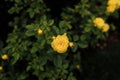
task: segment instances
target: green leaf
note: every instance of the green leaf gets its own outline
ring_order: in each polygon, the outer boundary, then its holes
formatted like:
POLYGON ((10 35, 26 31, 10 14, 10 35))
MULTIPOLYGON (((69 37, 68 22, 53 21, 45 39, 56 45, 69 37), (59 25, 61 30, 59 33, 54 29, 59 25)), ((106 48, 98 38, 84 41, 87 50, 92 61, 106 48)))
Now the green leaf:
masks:
POLYGON ((27 66, 26 71, 29 71, 31 68, 31 66, 27 66))
POLYGON ((9 9, 8 13, 13 14, 15 11, 15 7, 11 7, 13 8, 9 9))
POLYGON ((69 23, 68 25, 68 29, 72 29, 72 27, 69 23))
POLYGON ((20 54, 16 52, 17 53, 13 53, 12 55, 14 58, 12 62, 12 65, 16 63, 19 59, 20 58, 20 54))
POLYGON ((91 30, 91 28, 89 26, 84 28, 84 32, 90 32, 91 30))
POLYGON ((31 25, 27 25, 26 28, 27 29, 31 30, 35 28, 35 25, 33 24, 29 24, 31 25))
POLYGON ((40 65, 42 65, 42 66, 46 64, 47 62, 47 57, 43 57, 45 56, 41 57, 40 56, 39 62, 40 60, 40 65))
POLYGON ((39 46, 41 49, 45 47, 44 46, 46 42, 46 40, 42 40, 40 45, 39 46))
POLYGON ((31 8, 30 8, 25 12, 28 12, 31 19, 32 18, 33 18, 35 14, 34 10, 31 8))
POLYGON ((59 24, 59 27, 62 29, 71 29, 72 27, 69 23, 65 21, 61 21, 59 24))
POLYGON ((70 77, 72 78, 68 80, 75 80, 77 79, 73 76, 70 77))
POLYGON ((66 63, 67 64, 63 64, 63 68, 66 69, 67 69, 69 65, 66 63))
POLYGON ((87 48, 88 46, 88 44, 83 42, 82 42, 77 45, 81 48, 87 48))
POLYGON ((84 41, 86 39, 86 35, 81 35, 80 38, 81 41, 84 41))
POLYGON ((18 78, 18 80, 25 80, 25 79, 27 75, 28 74, 22 73, 21 73, 18 78))
POLYGON ((35 53, 37 50, 36 46, 35 48, 34 46, 31 50, 31 53, 35 53))
POLYGON ((20 0, 15 0, 16 3, 20 3, 20 0))
POLYGON ((43 66, 39 66, 40 70, 43 71, 44 71, 44 67, 43 66))
POLYGON ((33 31, 26 31, 25 35, 29 37, 34 35, 36 33, 33 31))
POLYGON ((50 26, 54 24, 54 20, 50 20, 48 23, 49 25, 50 26))
POLYGON ((53 26, 53 29, 55 33, 59 34, 60 32, 59 28, 55 26, 53 26))
POLYGON ((74 35, 73 38, 74 41, 78 41, 79 40, 79 36, 78 35, 74 35))
POLYGON ((59 55, 55 55, 54 60, 55 61, 53 61, 55 66, 57 67, 61 67, 62 65, 62 57, 59 55))
POLYGON ((65 25, 65 23, 66 22, 62 21, 59 23, 59 27, 63 29, 65 25))

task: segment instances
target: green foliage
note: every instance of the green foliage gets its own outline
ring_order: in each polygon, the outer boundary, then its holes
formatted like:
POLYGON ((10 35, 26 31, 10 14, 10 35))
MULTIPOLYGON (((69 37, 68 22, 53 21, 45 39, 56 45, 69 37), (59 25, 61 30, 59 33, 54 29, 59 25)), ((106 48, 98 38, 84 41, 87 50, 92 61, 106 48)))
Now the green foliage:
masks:
MULTIPOLYGON (((80 77, 75 75, 74 69, 76 69, 76 65, 80 65, 81 61, 80 56, 81 51, 79 50, 90 47, 95 47, 100 41, 104 41, 108 35, 110 31, 112 31, 113 30, 115 25, 110 23, 109 24, 112 28, 107 32, 103 32, 99 29, 94 26, 93 21, 96 17, 100 17, 104 19, 106 23, 110 15, 116 14, 117 12, 110 14, 106 12, 107 0, 103 1, 99 0, 95 1, 96 0, 81 0, 76 4, 72 7, 68 6, 63 8, 60 14, 61 19, 60 20, 57 16, 55 19, 51 17, 55 15, 50 14, 50 7, 47 7, 44 1, 42 0, 8 0, 6 0, 14 3, 14 5, 10 8, 8 12, 11 14, 17 14, 20 16, 15 16, 14 21, 10 22, 10 25, 14 28, 12 33, 9 33, 6 43, 8 45, 4 47, 1 52, 2 54, 6 53, 9 55, 9 59, 5 61, 1 60, 2 65, 4 70, 0 72, 0 80, 10 80, 8 79, 17 80, 31 80, 31 75, 36 77, 37 79, 35 80, 79 80, 76 78, 80 77), (53 41, 52 37, 55 36, 63 34, 63 33, 67 33, 67 35, 69 39, 69 41, 74 43, 74 46, 68 48, 67 52, 63 54, 60 54, 54 51, 51 46, 51 42, 53 41), (40 29, 43 31, 42 34, 38 34, 38 29, 40 29)), ((118 15, 114 15, 115 18, 118 15)), ((76 70, 81 70, 81 68, 76 70)))

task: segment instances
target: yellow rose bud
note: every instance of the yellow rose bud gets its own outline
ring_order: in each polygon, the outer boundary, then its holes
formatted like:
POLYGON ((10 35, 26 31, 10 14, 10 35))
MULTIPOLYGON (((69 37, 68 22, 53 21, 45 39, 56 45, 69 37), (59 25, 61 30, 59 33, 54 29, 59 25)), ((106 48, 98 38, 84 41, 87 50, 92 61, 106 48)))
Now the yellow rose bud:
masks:
POLYGON ((0 71, 4 70, 3 69, 2 65, 1 67, 0 65, 0 71))
POLYGON ((53 36, 52 39, 55 39, 57 37, 53 36))
POLYGON ((3 56, 1 57, 3 60, 7 60, 8 59, 8 55, 7 54, 3 54, 5 55, 1 55, 3 56))
POLYGON ((102 18, 98 17, 93 20, 94 26, 96 26, 96 27, 101 29, 104 24, 104 20, 102 18))
POLYGON ((72 43, 71 41, 69 44, 70 47, 73 47, 74 45, 73 41, 72 43))
POLYGON ((75 68, 80 69, 80 65, 79 64, 75 66, 77 67, 75 68))
POLYGON ((102 28, 102 32, 107 32, 109 29, 109 25, 105 23, 102 28))
POLYGON ((42 33, 43 35, 43 32, 40 28, 39 30, 38 28, 37 33, 41 35, 42 33))

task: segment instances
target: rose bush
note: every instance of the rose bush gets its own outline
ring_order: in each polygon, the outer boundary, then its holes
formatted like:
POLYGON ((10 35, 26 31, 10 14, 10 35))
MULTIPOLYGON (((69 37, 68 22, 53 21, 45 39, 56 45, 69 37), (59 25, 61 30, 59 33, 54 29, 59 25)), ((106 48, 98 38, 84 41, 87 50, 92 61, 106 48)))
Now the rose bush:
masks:
MULTIPOLYGON (((78 76, 75 75, 75 71, 73 70, 77 69, 78 71, 82 71, 82 67, 81 63, 80 54, 82 49, 90 47, 95 47, 103 41, 105 41, 110 32, 114 31, 116 27, 113 23, 108 22, 108 20, 111 15, 114 17, 118 18, 118 11, 120 7, 120 3, 116 3, 117 0, 103 0, 105 1, 97 0, 98 1, 92 0, 83 0, 77 1, 77 3, 70 6, 63 7, 61 12, 59 13, 60 15, 53 17, 54 16, 51 12, 52 9, 45 3, 48 1, 39 0, 33 1, 35 0, 6 0, 8 1, 14 4, 13 5, 8 12, 11 14, 15 14, 14 20, 9 23, 9 25, 13 27, 13 32, 9 33, 8 37, 6 41, 7 45, 2 50, 0 55, 2 58, 1 57, 0 64, 0 80, 54 80, 78 80, 78 76), (112 9, 111 5, 115 5, 115 9, 112 9), (2 56, 4 54, 7 54, 7 56, 2 56), (115 1, 115 4, 112 3, 115 1)), ((63 4, 66 5, 66 3, 63 4)))

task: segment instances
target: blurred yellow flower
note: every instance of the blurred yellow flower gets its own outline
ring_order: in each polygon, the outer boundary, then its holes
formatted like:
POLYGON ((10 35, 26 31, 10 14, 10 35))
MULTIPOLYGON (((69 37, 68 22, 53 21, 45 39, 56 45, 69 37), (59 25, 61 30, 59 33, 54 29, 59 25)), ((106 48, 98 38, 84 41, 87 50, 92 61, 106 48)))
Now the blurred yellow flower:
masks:
POLYGON ((67 51, 69 44, 69 40, 67 36, 66 37, 66 33, 62 34, 64 35, 59 35, 52 41, 51 45, 54 51, 58 52, 59 53, 65 53, 67 51))
POLYGON ((109 29, 110 28, 108 24, 105 23, 102 28, 102 32, 107 32, 109 29))
POLYGON ((39 29, 38 28, 37 33, 41 35, 42 33, 43 35, 43 33, 42 29, 39 29))
POLYGON ((76 66, 77 69, 80 69, 80 65, 78 63, 76 66))
POLYGON ((3 69, 2 65, 1 67, 0 65, 0 71, 4 70, 3 69))
POLYGON ((7 60, 8 59, 8 55, 7 54, 3 54, 5 55, 1 55, 3 56, 1 57, 3 60, 7 60))
POLYGON ((116 6, 114 5, 112 6, 107 6, 107 12, 110 12, 111 13, 115 11, 116 10, 116 6))
POLYGON ((72 43, 71 41, 69 44, 70 47, 73 47, 74 45, 73 41, 72 43))
POLYGON ((108 0, 107 6, 108 4, 107 8, 107 12, 113 12, 117 9, 120 8, 120 0, 108 0))
POLYGON ((107 6, 108 5, 109 6, 116 5, 116 0, 108 0, 107 6))
POLYGON ((101 29, 104 24, 104 20, 102 18, 98 17, 93 20, 94 26, 96 26, 96 27, 101 29))
POLYGON ((118 0, 116 4, 117 9, 120 8, 120 0, 118 0))

